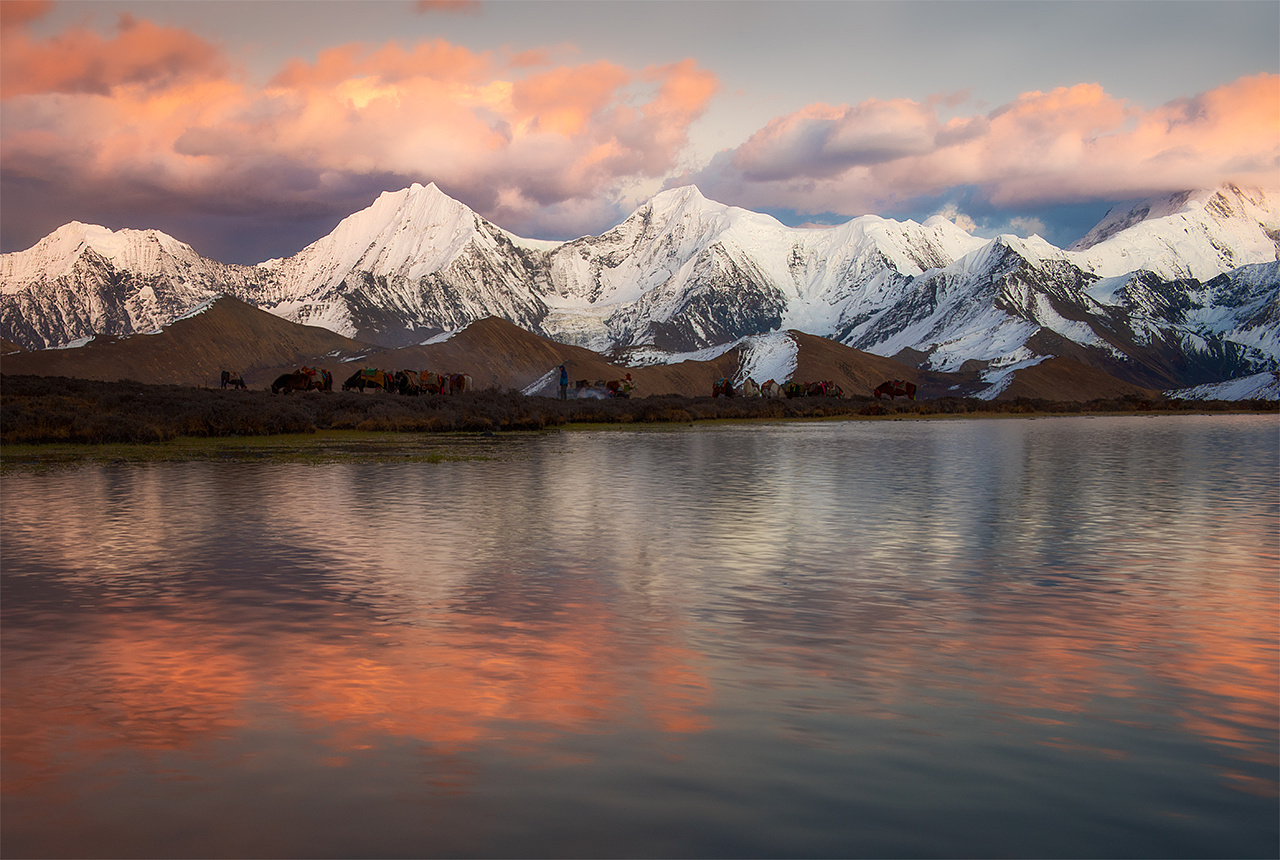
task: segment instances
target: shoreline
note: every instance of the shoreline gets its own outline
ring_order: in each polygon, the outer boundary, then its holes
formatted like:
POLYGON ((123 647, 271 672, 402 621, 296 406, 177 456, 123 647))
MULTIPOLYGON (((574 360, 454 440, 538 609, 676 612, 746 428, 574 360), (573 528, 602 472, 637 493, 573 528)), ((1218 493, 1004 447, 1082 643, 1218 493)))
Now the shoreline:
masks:
POLYGON ((266 392, 198 389, 127 382, 107 383, 80 379, 0 375, 0 459, 18 455, 20 445, 50 451, 49 446, 70 446, 64 450, 92 452, 95 447, 118 445, 163 446, 165 451, 242 446, 236 439, 320 438, 316 434, 346 432, 440 440, 556 430, 601 430, 644 427, 673 428, 733 422, 862 420, 881 421, 972 418, 1053 417, 1076 415, 1280 414, 1279 401, 1187 401, 1130 397, 1086 402, 1019 399, 991 401, 954 397, 912 401, 813 397, 786 399, 661 396, 563 401, 511 391, 488 390, 453 396, 311 391, 278 396, 266 392))
POLYGON ((1269 410, 1222 410, 1007 413, 951 414, 947 413, 871 416, 856 415, 789 418, 714 418, 688 422, 650 422, 644 423, 578 422, 535 430, 433 432, 328 429, 311 432, 236 436, 183 436, 159 442, 72 442, 0 443, 0 474, 92 466, 193 463, 198 462, 229 464, 261 463, 310 465, 387 463, 431 465, 450 462, 507 460, 519 454, 509 442, 561 433, 638 432, 687 432, 717 427, 850 421, 874 422, 954 420, 1017 420, 1231 416, 1259 415, 1275 417, 1280 430, 1280 412, 1269 410))

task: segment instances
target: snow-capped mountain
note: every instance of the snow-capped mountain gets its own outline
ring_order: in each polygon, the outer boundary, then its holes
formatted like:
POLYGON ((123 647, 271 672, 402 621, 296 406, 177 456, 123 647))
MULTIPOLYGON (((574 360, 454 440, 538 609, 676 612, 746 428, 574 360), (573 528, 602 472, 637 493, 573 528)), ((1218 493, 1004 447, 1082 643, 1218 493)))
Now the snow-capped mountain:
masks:
POLYGON ((1180 193, 1114 209, 1068 250, 1077 251, 1082 268, 1102 277, 1113 277, 1141 269, 1167 280, 1190 278, 1206 280, 1245 264, 1272 261, 1280 244, 1280 203, 1260 190, 1243 190, 1231 184, 1216 190, 1180 193))
POLYGON ((648 344, 679 352, 731 341, 744 335, 791 328, 822 334, 836 331, 842 318, 878 301, 895 286, 984 243, 942 218, 922 225, 867 216, 827 229, 790 229, 772 217, 709 201, 691 186, 661 193, 609 233, 564 244, 549 254, 552 295, 546 300, 552 311, 542 325, 550 336, 599 350, 648 344))
POLYGON ((432 186, 415 185, 381 197, 298 254, 252 267, 223 266, 164 235, 68 225, 28 251, 0 256, 0 335, 31 349, 94 333, 146 330, 221 291, 296 322, 320 325, 351 337, 398 347, 493 315, 566 343, 619 354, 682 355, 792 328, 937 371, 980 370, 997 392, 1013 370, 1065 355, 1142 386, 1174 389, 1280 368, 1280 200, 1232 186, 1147 201, 1113 212, 1070 249, 1058 249, 1038 237, 975 238, 944 218, 900 222, 868 215, 828 228, 792 229, 765 215, 709 201, 691 186, 660 193, 607 233, 560 244, 525 240, 503 231, 432 186))
POLYGON ((371 206, 344 219, 333 232, 289 258, 259 264, 275 277, 263 282, 268 288, 244 298, 271 312, 297 322, 322 326, 352 337, 368 339, 391 345, 414 344, 442 331, 454 330, 487 316, 499 316, 534 331, 548 311, 537 290, 542 267, 542 251, 557 244, 523 240, 491 224, 432 185, 414 185, 401 191, 383 193, 371 206))
POLYGON ((125 335, 157 329, 224 292, 252 292, 261 273, 250 267, 223 264, 200 256, 189 246, 157 230, 112 230, 72 221, 25 251, 0 255, 0 328, 4 337, 29 349, 60 345, 96 335, 125 335))

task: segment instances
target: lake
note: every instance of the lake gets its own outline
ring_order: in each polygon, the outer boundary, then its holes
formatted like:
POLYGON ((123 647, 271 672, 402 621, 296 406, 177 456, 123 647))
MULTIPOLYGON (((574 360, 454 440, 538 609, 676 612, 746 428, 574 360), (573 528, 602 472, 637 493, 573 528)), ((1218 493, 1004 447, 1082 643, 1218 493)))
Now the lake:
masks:
POLYGON ((1277 784, 1280 755, 1280 425, 1274 415, 1242 415, 740 424, 483 437, 455 441, 473 460, 297 463, 277 460, 106 465, 4 472, 2 490, 2 846, 9 857, 1276 857, 1280 830, 1277 784))

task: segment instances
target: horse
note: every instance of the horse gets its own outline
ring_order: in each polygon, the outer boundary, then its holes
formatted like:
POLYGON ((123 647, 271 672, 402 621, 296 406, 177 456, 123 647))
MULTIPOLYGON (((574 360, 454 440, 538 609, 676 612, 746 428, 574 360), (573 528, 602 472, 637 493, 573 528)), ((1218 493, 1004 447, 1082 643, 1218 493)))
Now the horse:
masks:
POLYGON ((307 376, 310 383, 308 388, 325 391, 332 391, 332 376, 330 372, 322 368, 312 368, 304 366, 295 371, 307 376))
POLYGON ((445 381, 442 375, 428 371, 422 371, 418 373, 420 391, 424 393, 437 394, 444 393, 445 385, 445 381))
POLYGON ((271 385, 272 394, 282 393, 287 394, 294 390, 309 390, 311 386, 311 378, 299 372, 293 372, 280 375, 271 385))
POLYGON ((721 378, 714 383, 713 382, 712 393, 713 398, 722 396, 728 398, 734 397, 734 391, 732 383, 728 378, 721 378))
POLYGON ((789 381, 783 387, 783 393, 789 399, 807 395, 808 391, 808 386, 804 383, 793 381, 789 381))
POLYGON ((225 389, 229 386, 238 389, 246 389, 247 387, 241 375, 236 372, 223 370, 221 373, 221 388, 225 389))
POLYGON ((883 382, 873 390, 873 394, 878 401, 885 394, 892 400, 899 396, 905 396, 914 401, 918 386, 912 382, 900 380, 888 380, 883 382))
POLYGON ((293 390, 310 390, 314 389, 332 391, 332 376, 327 370, 307 368, 303 367, 293 372, 284 374, 277 378, 271 387, 272 393, 288 393, 293 390))
POLYGON ((761 395, 767 398, 779 398, 783 396, 782 386, 771 378, 760 386, 761 395))
POLYGON ((442 386, 441 393, 455 394, 472 391, 473 389, 473 381, 471 375, 460 373, 453 373, 443 375, 444 382, 442 386))
POLYGON ((341 387, 345 391, 355 388, 362 392, 367 388, 374 388, 386 391, 393 391, 395 387, 394 378, 386 372, 375 368, 365 368, 355 372, 341 387))
POLYGON ((751 377, 747 377, 742 382, 740 388, 741 395, 745 397, 758 397, 762 396, 761 388, 751 377))
POLYGON ((806 395, 811 396, 822 396, 839 397, 843 396, 843 389, 832 381, 817 381, 809 384, 806 389, 806 395))
POLYGON ((422 390, 419 374, 411 370, 400 370, 395 373, 394 380, 397 392, 402 395, 415 396, 420 394, 422 390))

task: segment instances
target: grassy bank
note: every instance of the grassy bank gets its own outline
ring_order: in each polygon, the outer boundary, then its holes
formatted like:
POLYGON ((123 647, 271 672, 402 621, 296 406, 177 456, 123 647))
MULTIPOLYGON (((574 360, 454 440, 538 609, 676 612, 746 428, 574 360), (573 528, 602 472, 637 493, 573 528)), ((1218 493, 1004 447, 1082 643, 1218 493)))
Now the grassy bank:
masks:
POLYGON ((107 465, 184 462, 242 463, 258 462, 319 464, 332 463, 428 463, 505 459, 514 453, 491 437, 475 434, 442 434, 396 433, 346 430, 327 430, 314 433, 232 437, 180 437, 156 443, 48 443, 3 445, 0 470, 25 470, 89 464, 107 465))
POLYGON ((416 434, 496 433, 581 425, 689 423, 714 420, 834 418, 842 417, 893 418, 959 415, 1099 414, 1133 412, 1280 412, 1276 401, 1219 402, 1125 399, 1084 403, 1020 400, 992 402, 966 398, 887 402, 863 398, 811 398, 781 399, 660 396, 647 398, 564 401, 491 390, 450 397, 431 396, 407 397, 379 392, 302 392, 275 396, 266 391, 214 390, 124 382, 110 383, 68 378, 0 375, 0 440, 8 457, 14 445, 57 444, 166 444, 182 439, 231 439, 237 437, 273 437, 339 431, 416 434))

